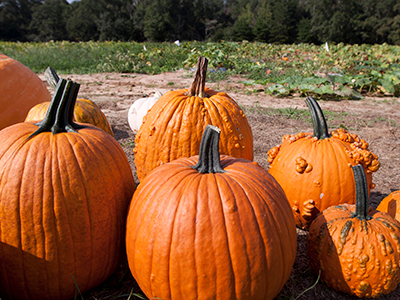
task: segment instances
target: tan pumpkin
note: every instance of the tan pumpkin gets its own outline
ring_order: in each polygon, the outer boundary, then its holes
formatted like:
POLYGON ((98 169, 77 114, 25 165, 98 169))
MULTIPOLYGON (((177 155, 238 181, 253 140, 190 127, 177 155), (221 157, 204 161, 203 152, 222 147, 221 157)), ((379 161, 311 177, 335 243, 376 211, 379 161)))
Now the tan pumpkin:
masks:
POLYGON ((387 213, 394 218, 399 221, 400 221, 400 190, 398 190, 391 193, 381 201, 377 208, 378 211, 386 212, 387 213))
MULTIPOLYGON (((114 135, 111 126, 108 121, 106 117, 99 107, 92 101, 87 99, 77 99, 74 110, 74 121, 81 123, 88 123, 100 128, 106 132, 113 136, 114 135)), ((49 100, 48 102, 41 103, 31 108, 26 117, 24 122, 33 121, 38 121, 43 120, 45 116, 50 104, 49 100)), ((56 87, 59 78, 55 70, 49 67, 45 72, 45 76, 49 84, 54 88, 56 87)))
POLYGON ((369 189, 374 187, 371 174, 379 169, 379 162, 377 156, 369 150, 369 145, 357 136, 342 129, 336 130, 329 134, 327 125, 321 109, 314 98, 308 97, 306 102, 310 110, 315 133, 301 133, 285 136, 281 145, 268 150, 269 173, 274 176, 284 190, 289 201, 298 227, 306 229, 318 213, 331 206, 346 203, 353 204, 355 200, 355 187, 353 183, 352 165, 362 164, 366 170, 369 189))
POLYGON ((143 180, 146 175, 156 167, 180 157, 190 157, 198 154, 202 135, 208 123, 221 129, 221 138, 220 147, 221 153, 234 157, 253 160, 253 138, 250 126, 244 113, 237 103, 225 93, 215 91, 205 87, 205 82, 208 60, 201 57, 198 62, 193 82, 190 89, 182 89, 168 92, 161 96, 146 115, 135 139, 135 147, 133 151, 135 155, 135 164, 139 181, 143 180))
POLYGON ((142 290, 149 299, 177 300, 186 299, 212 299, 271 300, 277 296, 290 275, 296 255, 296 230, 291 211, 283 191, 271 175, 255 162, 219 154, 219 129, 213 126, 207 126, 201 143, 199 156, 188 158, 179 158, 154 169, 140 184, 132 199, 127 219, 126 249, 130 269, 142 290))
POLYGON ((380 212, 368 207, 368 185, 364 170, 361 164, 353 167, 355 179, 351 182, 356 185, 356 205, 344 204, 337 206, 333 206, 325 210, 312 222, 307 239, 307 250, 312 269, 318 274, 320 271, 320 277, 323 282, 336 290, 363 298, 376 298, 388 294, 394 290, 400 281, 400 223, 386 213, 380 212))
POLYGON ((23 122, 29 110, 37 104, 51 100, 51 96, 42 80, 30 69, 19 62, 1 53, 0 54, 0 130, 13 124, 23 122))
POLYGON ((135 190, 135 185, 130 165, 123 150, 113 137, 91 124, 77 124, 72 121, 74 103, 79 86, 75 83, 61 79, 56 90, 47 115, 44 120, 35 125, 31 122, 17 123, 0 131, 0 229, 0 291, 8 299, 29 300, 38 299, 43 300, 70 299, 100 284, 111 275, 121 260, 124 251, 125 219, 129 203, 135 190))

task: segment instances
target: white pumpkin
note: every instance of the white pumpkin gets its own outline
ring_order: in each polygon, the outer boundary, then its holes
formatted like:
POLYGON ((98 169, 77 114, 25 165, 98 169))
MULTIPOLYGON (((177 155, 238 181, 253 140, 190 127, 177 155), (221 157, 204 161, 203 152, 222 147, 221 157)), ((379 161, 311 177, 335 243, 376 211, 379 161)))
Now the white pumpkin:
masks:
POLYGON ((137 99, 130 107, 128 113, 128 119, 129 125, 133 132, 137 133, 142 123, 144 117, 147 113, 148 111, 156 102, 162 95, 162 93, 158 91, 151 97, 137 99))

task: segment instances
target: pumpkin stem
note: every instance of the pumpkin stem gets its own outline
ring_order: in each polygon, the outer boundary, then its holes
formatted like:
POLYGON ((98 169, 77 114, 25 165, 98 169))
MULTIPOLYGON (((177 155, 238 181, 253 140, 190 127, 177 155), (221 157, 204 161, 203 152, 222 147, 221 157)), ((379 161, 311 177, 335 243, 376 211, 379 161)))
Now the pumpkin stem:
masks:
POLYGON ((202 138, 200 146, 200 150, 198 163, 192 167, 202 174, 211 173, 223 173, 225 172, 222 167, 220 162, 219 143, 219 139, 221 130, 219 128, 212 125, 207 125, 202 138))
POLYGON ((54 69, 49 66, 45 71, 44 74, 44 76, 49 85, 54 89, 56 89, 58 83, 60 78, 54 69))
POLYGON ((189 89, 187 94, 191 96, 206 97, 205 88, 206 76, 208 63, 208 59, 204 57, 199 57, 197 63, 193 81, 189 89))
POLYGON ((364 169, 362 165, 357 165, 352 167, 354 175, 356 188, 356 209, 352 216, 357 218, 361 220, 368 220, 373 218, 368 215, 368 187, 367 180, 364 169))
POLYGON ((323 139, 328 138, 332 135, 329 134, 327 123, 322 111, 319 105, 316 100, 312 97, 307 97, 306 99, 306 103, 310 111, 313 125, 314 132, 313 136, 318 138, 319 139, 323 139))
POLYGON ((27 138, 29 139, 43 132, 51 132, 55 134, 63 132, 78 132, 75 130, 86 127, 73 122, 73 111, 80 86, 81 85, 70 80, 60 79, 57 84, 55 92, 44 119, 36 124, 39 128, 27 138))

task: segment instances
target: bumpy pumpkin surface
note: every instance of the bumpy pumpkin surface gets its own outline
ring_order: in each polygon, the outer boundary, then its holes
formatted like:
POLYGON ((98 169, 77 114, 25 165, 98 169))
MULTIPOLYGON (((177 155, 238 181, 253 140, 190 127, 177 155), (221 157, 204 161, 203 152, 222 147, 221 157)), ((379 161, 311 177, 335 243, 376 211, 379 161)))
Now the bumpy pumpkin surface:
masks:
POLYGON ((278 294, 291 273, 296 254, 296 231, 290 208, 283 191, 271 175, 255 162, 223 155, 219 157, 218 146, 218 136, 209 138, 205 132, 199 156, 188 158, 180 158, 156 168, 142 181, 133 197, 128 215, 126 240, 127 254, 130 269, 142 290, 149 299, 244 299, 272 299, 278 294))
POLYGON ((399 221, 400 221, 400 190, 398 190, 391 193, 381 201, 377 208, 378 211, 386 212, 387 213, 394 218, 399 221))
POLYGON ((220 153, 228 156, 253 160, 253 138, 250 126, 245 115, 236 102, 225 93, 215 91, 204 87, 207 67, 207 62, 206 58, 200 58, 198 64, 193 84, 190 89, 184 89, 168 92, 161 96, 144 118, 143 122, 135 138, 135 147, 133 151, 135 155, 135 164, 139 182, 154 168, 180 157, 190 157, 198 154, 201 138, 208 123, 221 129, 220 153))
POLYGON ((34 106, 39 103, 51 100, 51 96, 42 80, 31 70, 19 62, 5 55, 0 53, 0 130, 10 125, 23 122, 29 110, 34 106))
POLYGON ((295 135, 284 135, 282 145, 271 148, 268 152, 268 161, 270 162, 269 173, 274 176, 285 192, 290 203, 298 227, 307 229, 318 213, 331 206, 345 203, 354 204, 355 187, 352 166, 362 164, 366 170, 369 189, 374 187, 371 174, 379 169, 379 162, 377 156, 370 151, 368 143, 343 129, 338 129, 329 134, 325 119, 316 100, 310 97, 306 101, 309 106, 314 126, 314 134, 308 133, 299 133, 295 135))
POLYGON ((400 223, 385 213, 380 212, 368 207, 368 193, 366 179, 362 166, 358 165, 356 173, 358 177, 364 176, 363 180, 356 179, 357 189, 356 205, 344 204, 337 206, 333 206, 325 210, 314 220, 309 229, 307 240, 307 249, 312 268, 316 273, 321 272, 321 280, 336 290, 360 297, 375 298, 389 293, 396 288, 400 280, 400 223))
MULTIPOLYGON (((87 99, 77 99, 74 109, 74 121, 81 123, 86 123, 91 124, 103 130, 113 136, 113 132, 111 126, 108 121, 106 117, 99 107, 92 101, 87 99)), ((32 121, 38 121, 43 120, 50 104, 50 101, 42 103, 36 105, 30 109, 25 119, 25 122, 32 121)), ((45 76, 49 84, 54 88, 56 87, 59 78, 55 70, 49 67, 45 72, 45 76)))
POLYGON ((111 136, 93 125, 72 123, 73 96, 70 91, 76 90, 76 85, 62 79, 50 106, 50 114, 38 125, 28 122, 12 125, 0 131, 1 146, 0 151, 0 262, 0 291, 10 299, 71 299, 78 294, 76 286, 83 292, 98 285, 113 273, 124 252, 125 220, 127 209, 135 188, 132 172, 128 161, 121 147, 111 136), (58 118, 55 113, 58 108, 61 112, 58 118))

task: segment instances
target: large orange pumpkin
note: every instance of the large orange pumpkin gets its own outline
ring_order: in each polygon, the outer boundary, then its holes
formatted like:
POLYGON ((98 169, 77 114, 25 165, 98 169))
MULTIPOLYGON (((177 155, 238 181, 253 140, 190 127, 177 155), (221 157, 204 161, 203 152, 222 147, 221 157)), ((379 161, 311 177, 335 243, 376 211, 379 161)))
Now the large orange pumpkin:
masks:
MULTIPOLYGON (((113 136, 113 132, 111 127, 106 117, 99 107, 92 101, 87 99, 77 99, 74 109, 74 121, 81 123, 88 123, 93 125, 102 129, 106 132, 113 136)), ((30 109, 25 119, 25 122, 30 121, 38 121, 43 120, 45 116, 47 111, 50 104, 50 101, 42 103, 36 105, 30 109)), ((45 77, 52 88, 56 89, 55 88, 59 80, 59 78, 55 70, 50 67, 45 70, 45 77)))
POLYGON ((333 206, 325 210, 312 222, 307 239, 307 247, 309 259, 313 270, 321 275, 321 280, 329 286, 339 291, 358 296, 360 298, 376 298, 389 293, 395 289, 400 281, 400 223, 387 214, 375 210, 371 208, 368 211, 368 186, 364 170, 361 164, 353 167, 356 187, 356 205, 343 204, 338 206, 333 206))
POLYGON ((193 83, 189 89, 184 89, 168 92, 161 96, 144 118, 143 122, 136 136, 134 149, 136 170, 140 182, 151 170, 160 165, 181 157, 190 157, 198 154, 201 138, 207 124, 217 126, 221 131, 221 138, 220 147, 221 153, 229 156, 253 160, 253 138, 250 126, 245 115, 237 103, 225 93, 215 91, 205 87, 205 82, 207 67, 207 58, 200 57, 197 66, 193 83))
POLYGON ((397 220, 400 221, 400 190, 398 190, 391 193, 383 199, 380 203, 377 208, 378 211, 386 212, 391 216, 397 220))
POLYGON ((51 96, 42 80, 31 70, 19 62, 5 55, 0 53, 0 130, 8 126, 16 123, 23 122, 29 110, 36 104, 51 100, 51 96))
POLYGON ((126 241, 127 255, 130 269, 142 290, 149 299, 241 299, 245 300, 272 299, 278 294, 289 277, 294 263, 296 251, 296 230, 290 207, 283 191, 271 175, 255 162, 231 157, 219 154, 218 146, 220 130, 213 126, 207 126, 201 144, 200 155, 189 158, 180 158, 156 168, 141 182, 133 197, 128 214, 126 241))
POLYGON ((128 206, 135 189, 135 185, 130 165, 122 148, 111 136, 93 125, 72 122, 72 112, 79 85, 62 79, 59 83, 46 117, 41 123, 28 122, 12 125, 0 131, 0 226, 0 293, 5 295, 10 299, 71 299, 78 294, 78 289, 83 292, 98 285, 113 273, 124 253, 125 222, 128 206))
POLYGON ((378 171, 379 163, 376 155, 369 151, 369 145, 355 134, 351 134, 343 129, 338 129, 329 134, 325 118, 320 107, 313 97, 307 97, 306 102, 310 110, 315 133, 301 133, 285 136, 281 145, 268 150, 268 161, 270 162, 269 173, 274 176, 285 192, 290 203, 298 227, 306 229, 318 213, 331 206, 346 203, 354 203, 355 188, 353 182, 353 173, 351 167, 357 164, 362 164, 366 170, 369 189, 375 187, 372 183, 372 172, 378 171))

